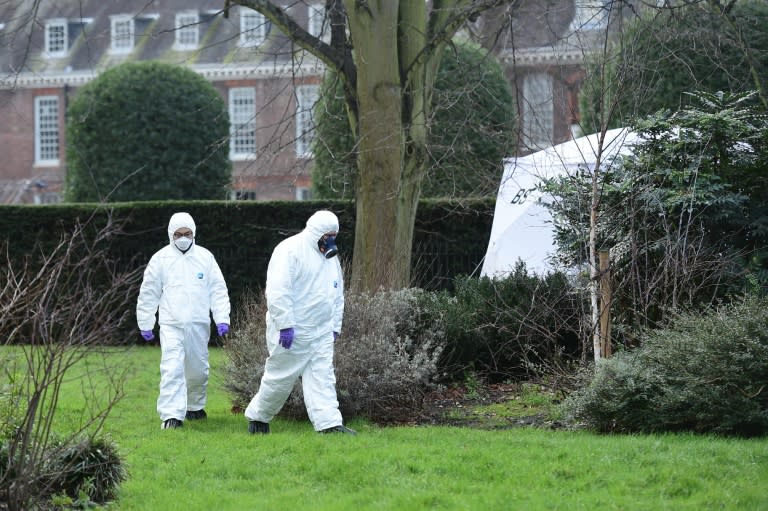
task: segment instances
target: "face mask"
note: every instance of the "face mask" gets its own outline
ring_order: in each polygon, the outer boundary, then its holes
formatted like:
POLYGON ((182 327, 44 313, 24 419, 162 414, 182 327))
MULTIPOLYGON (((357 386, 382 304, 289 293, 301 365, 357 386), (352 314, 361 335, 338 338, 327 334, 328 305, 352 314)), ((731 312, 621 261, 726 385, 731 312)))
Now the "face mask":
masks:
POLYGON ((325 235, 318 240, 318 247, 321 253, 323 253, 327 259, 329 259, 337 255, 338 249, 335 242, 336 236, 325 235))
POLYGON ((181 237, 174 240, 174 244, 180 251, 185 252, 190 248, 193 242, 193 239, 186 237, 181 237))

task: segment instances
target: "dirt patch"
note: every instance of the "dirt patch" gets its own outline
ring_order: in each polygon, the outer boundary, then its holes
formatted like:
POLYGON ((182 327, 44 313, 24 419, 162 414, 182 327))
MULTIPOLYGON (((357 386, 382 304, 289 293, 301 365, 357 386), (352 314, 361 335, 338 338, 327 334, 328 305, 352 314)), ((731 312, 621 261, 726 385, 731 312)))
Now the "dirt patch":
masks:
POLYGON ((534 427, 546 429, 566 429, 566 425, 552 418, 552 409, 559 402, 554 392, 541 385, 495 384, 472 390, 462 386, 455 386, 432 392, 425 396, 422 413, 418 424, 445 425, 486 429, 506 429, 518 427, 534 427))

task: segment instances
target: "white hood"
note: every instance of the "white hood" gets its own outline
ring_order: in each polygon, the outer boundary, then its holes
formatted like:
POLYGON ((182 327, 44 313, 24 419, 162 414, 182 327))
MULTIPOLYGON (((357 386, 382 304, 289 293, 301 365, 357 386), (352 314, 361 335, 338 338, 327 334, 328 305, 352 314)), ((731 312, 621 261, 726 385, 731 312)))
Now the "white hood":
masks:
POLYGON ((169 222, 167 234, 168 232, 169 241, 173 244, 173 235, 175 231, 181 228, 188 228, 192 230, 193 238, 196 234, 196 225, 191 215, 185 212, 179 212, 174 214, 173 214, 169 222))

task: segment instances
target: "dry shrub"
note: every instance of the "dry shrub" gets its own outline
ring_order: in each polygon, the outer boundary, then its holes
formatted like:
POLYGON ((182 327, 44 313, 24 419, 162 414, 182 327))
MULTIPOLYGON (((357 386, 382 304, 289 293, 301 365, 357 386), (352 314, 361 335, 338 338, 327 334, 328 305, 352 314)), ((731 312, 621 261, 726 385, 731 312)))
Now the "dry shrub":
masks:
MULTIPOLYGON (((424 292, 415 288, 396 291, 384 291, 373 294, 347 294, 346 299, 344 325, 335 350, 335 369, 338 396, 341 412, 346 419, 359 416, 380 424, 400 423, 415 419, 421 413, 423 397, 431 388, 437 372, 437 361, 442 351, 442 316, 426 315, 419 308, 419 295, 424 292)), ((258 389, 267 355, 264 322, 265 306, 263 297, 251 295, 244 300, 238 315, 236 333, 224 344, 228 359, 224 386, 232 396, 235 409, 241 409, 246 405, 258 389)), ((296 418, 306 418, 299 382, 280 414, 296 418)))
MULTIPOLYGON (((224 388, 231 395, 233 404, 233 412, 242 412, 257 392, 264 369, 264 364, 268 354, 265 337, 266 328, 265 324, 266 304, 263 293, 246 292, 243 296, 238 307, 235 311, 233 322, 236 326, 230 334, 223 338, 223 345, 227 358, 224 377, 224 388)), ((285 409, 290 408, 286 405, 285 409)))
POLYGON ((114 339, 131 317, 132 301, 141 277, 139 269, 124 270, 106 249, 123 231, 123 223, 114 223, 108 211, 106 225, 99 225, 92 216, 60 232, 58 242, 49 248, 39 245, 24 259, 13 258, 8 247, 0 248, 6 259, 0 263, 0 345, 15 345, 13 349, 0 352, 0 371, 7 382, 0 389, 0 509, 12 511, 43 508, 58 490, 87 499, 101 503, 115 496, 123 474, 117 450, 107 441, 99 438, 105 421, 124 393, 125 373, 112 366, 102 347, 106 340, 114 339), (76 430, 59 437, 53 430, 57 422, 59 396, 64 382, 73 379, 70 370, 83 364, 87 357, 88 363, 82 378, 81 391, 91 404, 80 411, 76 430), (105 364, 99 369, 94 368, 97 363, 105 364))

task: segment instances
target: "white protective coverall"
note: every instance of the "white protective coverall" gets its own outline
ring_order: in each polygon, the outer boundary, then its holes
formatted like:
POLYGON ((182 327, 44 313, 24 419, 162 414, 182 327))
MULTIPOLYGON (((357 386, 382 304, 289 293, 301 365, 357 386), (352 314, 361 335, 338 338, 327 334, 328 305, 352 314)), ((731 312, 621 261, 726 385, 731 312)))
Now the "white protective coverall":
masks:
POLYGON ((344 304, 342 269, 337 256, 327 260, 319 250, 317 241, 327 232, 338 232, 339 226, 337 216, 329 211, 318 211, 310 217, 303 231, 281 242, 274 250, 268 266, 266 288, 267 311, 266 318, 266 338, 269 355, 259 389, 243 414, 250 420, 269 423, 284 405, 298 377, 302 379, 303 396, 309 417, 316 432, 342 424, 342 417, 338 407, 333 364, 334 348, 334 332, 341 333, 344 304), (279 330, 294 327, 295 337, 289 350, 279 345, 279 330))
POLYGON ((193 244, 184 254, 174 245, 173 234, 177 230, 184 227, 191 229, 194 237, 196 230, 194 221, 189 213, 176 213, 171 217, 168 227, 169 244, 154 254, 146 267, 137 303, 137 321, 140 330, 152 330, 155 322, 155 313, 159 310, 161 356, 160 369, 160 386, 157 409, 162 422, 172 418, 183 420, 187 411, 196 411, 204 408, 207 400, 207 387, 209 371, 208 346, 212 312, 215 323, 230 323, 230 306, 227 287, 221 271, 212 253, 200 245, 193 244))

